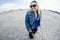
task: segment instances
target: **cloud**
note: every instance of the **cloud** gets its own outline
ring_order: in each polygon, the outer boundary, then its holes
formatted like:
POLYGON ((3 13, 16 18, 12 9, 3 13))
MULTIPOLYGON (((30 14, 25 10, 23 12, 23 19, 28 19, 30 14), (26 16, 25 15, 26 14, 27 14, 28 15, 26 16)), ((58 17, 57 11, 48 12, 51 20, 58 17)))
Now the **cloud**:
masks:
POLYGON ((2 5, 0 5, 0 12, 5 11, 7 11, 13 9, 13 10, 20 9, 25 9, 29 8, 29 5, 31 0, 30 1, 28 0, 23 0, 25 1, 21 0, 14 0, 17 2, 15 3, 9 3, 11 2, 7 3, 2 3, 2 5))
POLYGON ((43 9, 47 9, 50 10, 48 9, 56 11, 60 11, 60 7, 59 9, 60 5, 60 4, 59 0, 41 0, 40 2, 39 0, 40 6, 40 8, 43 9))
MULTIPOLYGON (((33 0, 28 1, 30 0, 15 0, 15 3, 12 3, 8 2, 10 3, 5 3, 1 5, 0 6, 0 11, 3 11, 12 9, 16 10, 14 9, 25 9, 29 8, 30 2, 33 0)), ((51 9, 50 10, 60 11, 60 0, 37 0, 41 9, 49 9, 47 10, 51 9)))
POLYGON ((7 11, 13 9, 14 10, 24 8, 24 6, 16 4, 11 3, 7 3, 7 4, 0 5, 0 12, 3 11, 7 11))

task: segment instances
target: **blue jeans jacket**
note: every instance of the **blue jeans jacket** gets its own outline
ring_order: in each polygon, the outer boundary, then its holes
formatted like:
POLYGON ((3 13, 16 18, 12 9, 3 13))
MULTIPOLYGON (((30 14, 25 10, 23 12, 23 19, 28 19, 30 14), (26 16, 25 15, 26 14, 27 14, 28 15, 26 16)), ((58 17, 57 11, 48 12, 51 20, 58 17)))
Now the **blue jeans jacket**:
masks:
MULTIPOLYGON (((35 20, 35 16, 34 12, 30 11, 27 11, 25 18, 25 23, 27 31, 29 31, 31 28, 31 26, 35 20)), ((40 10, 40 22, 41 20, 42 14, 40 10)))

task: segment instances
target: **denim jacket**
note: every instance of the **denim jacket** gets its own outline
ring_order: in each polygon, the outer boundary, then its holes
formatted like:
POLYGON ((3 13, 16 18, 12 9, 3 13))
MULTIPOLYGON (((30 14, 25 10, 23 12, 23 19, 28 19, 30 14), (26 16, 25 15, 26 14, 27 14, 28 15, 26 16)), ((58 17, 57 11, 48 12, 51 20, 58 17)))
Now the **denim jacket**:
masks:
MULTIPOLYGON (((27 11, 25 18, 25 23, 27 31, 29 31, 31 27, 31 26, 35 20, 35 15, 33 11, 27 11)), ((41 20, 42 14, 40 10, 40 14, 39 18, 40 16, 40 22, 41 20)))

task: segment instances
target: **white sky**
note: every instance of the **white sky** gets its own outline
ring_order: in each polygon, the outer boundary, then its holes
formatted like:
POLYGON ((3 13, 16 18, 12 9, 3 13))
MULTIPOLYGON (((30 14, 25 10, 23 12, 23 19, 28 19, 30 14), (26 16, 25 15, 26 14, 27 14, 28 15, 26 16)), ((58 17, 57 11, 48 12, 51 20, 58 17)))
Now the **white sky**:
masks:
MULTIPOLYGON (((7 11, 13 9, 13 10, 20 9, 28 9, 31 1, 33 0, 0 0, 0 12, 5 11, 7 11)), ((58 11, 60 12, 60 0, 35 0, 38 1, 40 8, 43 9, 51 10, 58 11)))

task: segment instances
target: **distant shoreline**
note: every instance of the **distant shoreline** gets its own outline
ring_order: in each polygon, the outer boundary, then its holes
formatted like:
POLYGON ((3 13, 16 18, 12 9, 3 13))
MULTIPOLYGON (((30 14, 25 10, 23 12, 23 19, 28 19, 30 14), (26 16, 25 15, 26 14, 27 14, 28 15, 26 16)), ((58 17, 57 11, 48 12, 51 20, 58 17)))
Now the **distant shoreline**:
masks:
MULTIPOLYGON (((12 10, 4 11, 0 12, 0 14, 6 12, 16 11, 21 10, 30 10, 28 9, 15 9, 17 10, 10 9, 12 10)), ((52 10, 48 10, 49 11, 56 13, 60 15, 60 12, 52 10)), ((46 10, 48 9, 40 9, 42 10, 46 10)))

